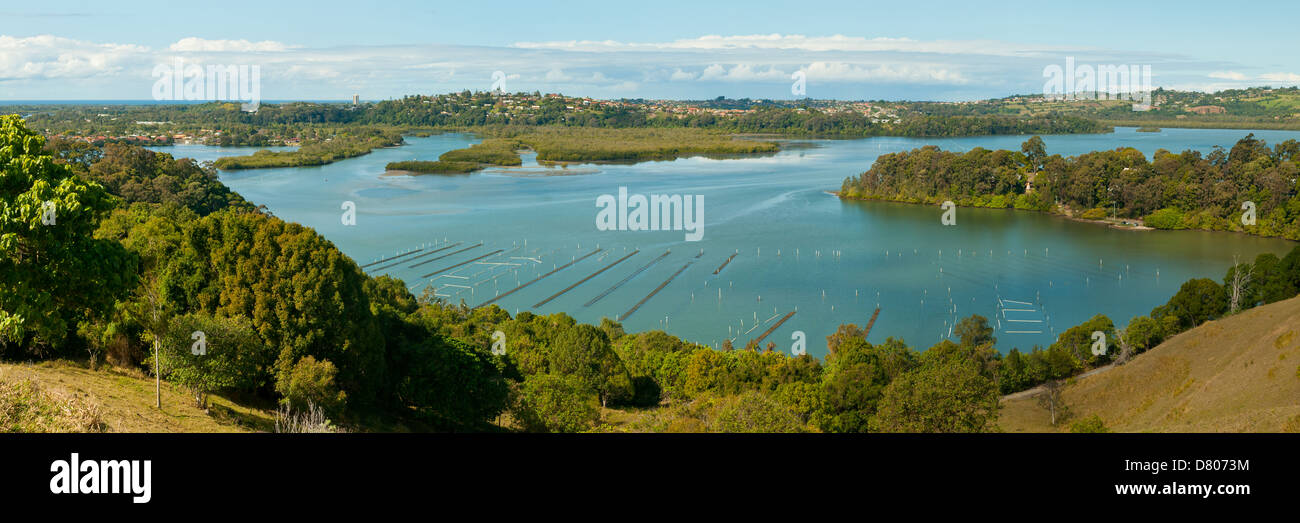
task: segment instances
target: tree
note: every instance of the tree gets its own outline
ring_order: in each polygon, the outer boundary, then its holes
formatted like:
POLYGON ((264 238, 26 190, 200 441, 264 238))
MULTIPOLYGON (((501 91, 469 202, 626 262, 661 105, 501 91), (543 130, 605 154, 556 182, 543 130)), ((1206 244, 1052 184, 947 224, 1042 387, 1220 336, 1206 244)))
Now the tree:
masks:
POLYGON ((982 375, 978 363, 949 360, 931 365, 925 365, 894 380, 883 391, 876 416, 872 419, 871 428, 881 432, 980 432, 993 429, 997 419, 1000 397, 995 383, 982 375))
POLYGON ((579 432, 590 429, 599 419, 600 414, 596 396, 578 377, 545 374, 528 377, 523 384, 522 399, 525 406, 525 424, 527 428, 551 432, 579 432))
POLYGON ((1179 291, 1169 300, 1163 309, 1158 308, 1152 312, 1151 317, 1158 320, 1167 315, 1176 318, 1176 324, 1181 331, 1194 327, 1209 320, 1217 318, 1227 310, 1228 302, 1226 294, 1222 286, 1209 279, 1201 278, 1187 281, 1181 286, 1179 291))
POLYGON ((280 354, 279 367, 292 366, 305 356, 333 362, 338 368, 338 384, 353 399, 368 402, 390 392, 398 377, 389 378, 385 364, 385 340, 369 304, 365 283, 368 279, 352 261, 313 229, 258 213, 226 210, 205 216, 185 228, 183 241, 162 271, 166 275, 165 296, 178 310, 205 312, 215 316, 246 317, 265 344, 280 354))
POLYGON ((1038 395, 1037 399, 1039 406, 1049 411, 1051 418, 1051 425, 1056 426, 1058 422, 1065 419, 1068 415, 1068 408, 1064 403, 1062 398, 1063 382, 1059 380, 1050 380, 1043 384, 1043 392, 1038 395))
POLYGON ((557 335, 548 358, 551 372, 579 377, 592 390, 597 393, 603 407, 612 402, 617 403, 632 400, 633 394, 632 379, 625 366, 611 347, 604 331, 587 323, 564 329, 557 335))
POLYGON ((282 367, 276 381, 276 391, 281 394, 283 403, 293 410, 308 410, 314 406, 322 409, 326 412, 336 414, 342 411, 347 399, 346 393, 340 390, 334 381, 339 371, 334 364, 328 360, 318 360, 309 354, 291 365, 282 367))
POLYGON ((1047 156, 1044 141, 1038 136, 1034 136, 1022 143, 1021 149, 1022 153, 1026 155, 1030 166, 1035 170, 1041 170, 1043 166, 1044 160, 1047 156))
POLYGON ((1019 350, 1013 348, 1005 357, 999 369, 999 389, 1002 394, 1008 394, 1024 390, 1033 385, 1033 379, 1028 370, 1026 359, 1019 350))
POLYGON ((1250 285, 1253 267, 1248 264, 1239 264, 1236 256, 1234 256, 1234 265, 1229 271, 1225 283, 1228 289, 1229 299, 1228 314, 1236 314, 1242 307, 1243 303, 1247 300, 1248 286, 1250 285))
POLYGON ((1132 319, 1123 331, 1123 339, 1132 349, 1134 354, 1141 353, 1154 347, 1162 341, 1161 330, 1159 324, 1148 316, 1139 316, 1132 319))
POLYGON ((43 153, 44 139, 26 128, 16 115, 0 116, 0 340, 15 344, 24 353, 40 351, 37 343, 44 347, 58 348, 81 320, 102 316, 110 310, 116 300, 135 285, 137 260, 116 241, 95 238, 93 234, 99 222, 115 205, 114 198, 98 184, 81 180, 65 165, 56 163, 52 157, 43 153))
POLYGON ((736 433, 782 433, 805 432, 806 428, 789 408, 765 394, 751 390, 740 394, 723 398, 714 406, 708 417, 709 430, 713 432, 736 433))
POLYGON ((1057 348, 1061 349, 1075 360, 1089 367, 1097 366, 1110 361, 1114 358, 1114 348, 1116 339, 1113 322, 1107 317, 1099 314, 1079 325, 1070 328, 1060 334, 1057 341, 1048 349, 1057 348), (1105 336, 1106 352, 1100 355, 1092 353, 1092 348, 1096 341, 1093 337, 1093 332, 1101 332, 1105 336))
POLYGON ((265 376, 259 375, 259 369, 264 368, 270 358, 254 332, 241 319, 217 318, 202 314, 191 314, 179 317, 172 321, 160 344, 158 374, 166 376, 168 380, 187 388, 194 394, 196 406, 207 409, 209 394, 220 389, 235 388, 251 391, 265 382, 265 376))
POLYGON ((396 382, 393 386, 395 401, 401 408, 410 409, 426 421, 443 430, 482 430, 486 424, 506 410, 510 397, 510 387, 500 365, 501 359, 482 348, 474 346, 460 340, 429 334, 417 343, 403 344, 395 346, 388 365, 393 369, 396 382))
POLYGON ((888 338, 883 344, 873 345, 857 335, 850 335, 837 345, 836 351, 829 355, 821 386, 823 412, 817 418, 822 429, 829 432, 869 432, 871 418, 876 414, 883 389, 893 381, 916 367, 919 359, 916 354, 899 340, 888 338))
POLYGON ((969 347, 977 347, 996 344, 996 338, 993 336, 994 330, 989 324, 986 317, 976 314, 965 318, 959 321, 954 328, 953 333, 957 335, 960 340, 961 345, 969 347))
POLYGON ((205 215, 229 207, 252 211, 253 206, 218 180, 215 169, 201 165, 189 158, 175 159, 169 154, 155 152, 135 145, 111 144, 104 147, 101 157, 89 167, 87 176, 100 183, 112 193, 129 202, 168 203, 182 205, 200 215, 205 215))

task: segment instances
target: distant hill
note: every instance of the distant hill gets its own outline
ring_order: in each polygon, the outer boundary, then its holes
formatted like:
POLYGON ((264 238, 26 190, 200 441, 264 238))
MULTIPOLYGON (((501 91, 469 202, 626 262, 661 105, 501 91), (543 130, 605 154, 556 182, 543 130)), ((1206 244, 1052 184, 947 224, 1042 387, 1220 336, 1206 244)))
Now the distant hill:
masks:
POLYGON ((1004 432, 1041 432, 1068 431, 1071 422, 1097 414, 1111 431, 1128 432, 1300 432, 1300 297, 1259 307, 1218 321, 1212 321, 1178 335, 1121 366, 1078 379, 1067 385, 1062 395, 1071 417, 1052 428, 1049 415, 1034 397, 1016 395, 1014 399, 1004 399, 999 424, 1004 432))

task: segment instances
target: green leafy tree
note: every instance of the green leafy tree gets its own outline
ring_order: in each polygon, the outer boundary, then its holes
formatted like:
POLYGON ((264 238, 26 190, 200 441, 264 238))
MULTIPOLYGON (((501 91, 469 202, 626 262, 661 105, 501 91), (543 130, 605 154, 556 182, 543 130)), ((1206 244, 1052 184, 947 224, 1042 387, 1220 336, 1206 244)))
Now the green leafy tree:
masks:
POLYGON ((954 328, 953 334, 957 335, 960 340, 961 345, 969 347, 976 347, 995 344, 994 330, 986 318, 977 314, 961 319, 954 328))
POLYGON ((190 390, 198 407, 207 409, 209 394, 222 389, 239 389, 251 391, 265 383, 266 379, 262 372, 273 358, 250 327, 238 319, 212 317, 204 314, 192 314, 174 318, 160 342, 159 363, 163 377, 190 390))
POLYGON ((1161 330, 1159 324, 1154 320, 1147 316, 1140 316, 1132 318, 1124 331, 1124 338, 1131 346, 1135 353, 1140 353, 1155 347, 1162 341, 1161 330))
POLYGON ((994 382, 981 374, 980 366, 975 362, 948 361, 930 365, 924 365, 899 377, 888 385, 882 393, 877 413, 871 423, 872 430, 883 432, 981 432, 993 429, 997 419, 999 404, 998 390, 994 382))
POLYGON ((1041 137, 1034 136, 1022 143, 1021 150, 1026 157, 1031 167, 1036 170, 1041 170, 1047 155, 1045 145, 1041 137))
POLYGON ((1153 310, 1151 317, 1158 320, 1163 316, 1176 317, 1176 324, 1180 332, 1189 329, 1207 321, 1221 316, 1228 310, 1228 297, 1223 287, 1211 279, 1201 278, 1187 281, 1181 286, 1179 291, 1171 298, 1164 307, 1153 310))
POLYGON ((890 338, 880 345, 873 345, 858 337, 849 337, 839 344, 837 350, 828 357, 828 363, 821 388, 823 413, 819 419, 823 430, 830 432, 866 432, 870 430, 870 419, 875 415, 884 388, 900 376, 905 374, 917 365, 917 355, 899 340, 890 338))
POLYGON ((737 395, 724 398, 715 406, 709 416, 709 430, 713 432, 736 433, 781 433, 806 432, 806 427, 790 409, 780 402, 758 391, 750 390, 737 395))
POLYGON ((599 328, 584 323, 564 330, 557 336, 551 349, 550 364, 551 372, 575 376, 581 379, 592 390, 596 392, 603 406, 613 403, 622 403, 631 400, 634 393, 631 376, 624 365, 610 345, 605 333, 599 328))
POLYGON ((1057 348, 1062 350, 1076 361, 1089 366, 1101 365, 1111 361, 1116 355, 1117 350, 1114 324, 1109 318, 1103 315, 1097 315, 1079 325, 1070 328, 1060 334, 1057 340, 1049 349, 1057 348), (1100 332, 1105 336, 1106 352, 1099 355, 1093 354, 1092 347, 1096 341, 1093 337, 1093 332, 1100 332))
POLYGON ((282 397, 282 402, 295 410, 307 410, 313 405, 333 414, 341 412, 347 400, 347 394, 339 389, 335 381, 338 371, 335 365, 328 360, 317 360, 311 355, 301 358, 293 364, 282 367, 276 381, 276 390, 282 397))
POLYGON ((22 353, 43 352, 40 347, 57 348, 80 321, 106 314, 117 300, 135 285, 137 259, 115 241, 95 238, 93 234, 100 221, 115 205, 114 198, 100 185, 79 179, 67 165, 60 164, 43 152, 44 139, 26 128, 16 115, 0 116, 0 339, 15 345, 22 353))
POLYGON ((534 430, 553 432, 579 432, 591 429, 600 417, 599 406, 596 396, 581 379, 575 376, 563 376, 551 374, 546 374, 528 377, 523 384, 522 397, 527 412, 525 425, 534 430))
POLYGON ((413 410, 425 420, 444 430, 481 430, 508 407, 510 389, 497 357, 486 350, 457 339, 448 339, 438 335, 430 335, 418 343, 402 345, 395 350, 390 365, 398 379, 393 391, 400 406, 413 410))

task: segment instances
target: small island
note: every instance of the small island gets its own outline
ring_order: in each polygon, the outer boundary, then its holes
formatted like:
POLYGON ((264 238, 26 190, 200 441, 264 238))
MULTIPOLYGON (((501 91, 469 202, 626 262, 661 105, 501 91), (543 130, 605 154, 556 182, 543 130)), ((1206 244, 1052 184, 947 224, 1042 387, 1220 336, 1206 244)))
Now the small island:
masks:
POLYGON ((727 157, 776 153, 781 149, 777 142, 741 138, 728 133, 703 129, 595 128, 557 127, 518 127, 484 128, 477 131, 491 137, 478 144, 444 153, 435 161, 415 161, 393 162, 386 166, 390 174, 464 174, 490 167, 515 167, 523 165, 519 152, 535 152, 538 163, 553 165, 566 165, 570 163, 629 162, 668 160, 694 156, 727 157))

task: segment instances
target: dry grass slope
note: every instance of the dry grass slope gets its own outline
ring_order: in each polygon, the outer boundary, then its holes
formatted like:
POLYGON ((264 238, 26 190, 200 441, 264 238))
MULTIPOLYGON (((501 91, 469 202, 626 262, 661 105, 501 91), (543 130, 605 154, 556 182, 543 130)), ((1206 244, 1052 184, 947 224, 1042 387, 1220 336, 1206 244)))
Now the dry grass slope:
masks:
POLYGON ((1033 397, 1004 400, 999 423, 1005 432, 1051 432, 1068 430, 1069 422, 1097 414, 1113 432, 1265 432, 1300 431, 1300 297, 1263 306, 1184 332, 1122 366, 1068 383, 1062 395, 1072 417, 1052 428, 1049 416, 1033 397))
POLYGON ((240 406, 215 395, 211 397, 209 413, 194 406, 193 398, 187 391, 175 388, 166 382, 162 384, 162 410, 155 408, 155 381, 142 373, 115 369, 92 371, 75 362, 52 361, 35 364, 0 363, 0 431, 45 432, 75 432, 90 431, 159 433, 164 432, 228 432, 271 431, 274 423, 274 413, 240 406))

